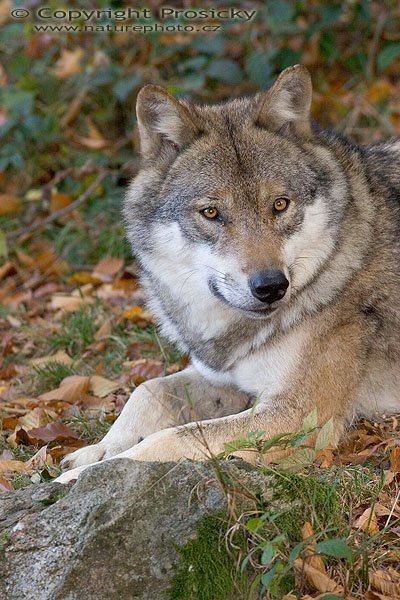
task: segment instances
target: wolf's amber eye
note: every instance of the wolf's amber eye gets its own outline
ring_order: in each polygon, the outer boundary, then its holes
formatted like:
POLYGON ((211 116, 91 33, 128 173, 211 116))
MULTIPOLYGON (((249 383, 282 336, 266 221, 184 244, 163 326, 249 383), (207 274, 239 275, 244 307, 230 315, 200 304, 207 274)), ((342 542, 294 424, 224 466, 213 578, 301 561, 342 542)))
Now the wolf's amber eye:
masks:
POLYGON ((219 214, 217 209, 214 207, 208 207, 200 211, 202 215, 208 219, 214 219, 218 218, 219 214))
POLYGON ((277 212, 281 212, 285 211, 288 207, 289 205, 289 199, 282 197, 277 199, 276 199, 274 203, 274 210, 277 212))

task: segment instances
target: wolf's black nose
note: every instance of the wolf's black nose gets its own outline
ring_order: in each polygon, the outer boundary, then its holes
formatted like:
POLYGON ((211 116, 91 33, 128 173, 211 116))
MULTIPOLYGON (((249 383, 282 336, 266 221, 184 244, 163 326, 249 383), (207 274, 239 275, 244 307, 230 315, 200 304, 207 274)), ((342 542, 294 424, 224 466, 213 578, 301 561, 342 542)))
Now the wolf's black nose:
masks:
POLYGON ((289 282, 283 272, 276 269, 270 269, 270 270, 255 272, 249 279, 249 286, 253 296, 262 302, 270 304, 284 297, 285 294, 289 285, 289 282))

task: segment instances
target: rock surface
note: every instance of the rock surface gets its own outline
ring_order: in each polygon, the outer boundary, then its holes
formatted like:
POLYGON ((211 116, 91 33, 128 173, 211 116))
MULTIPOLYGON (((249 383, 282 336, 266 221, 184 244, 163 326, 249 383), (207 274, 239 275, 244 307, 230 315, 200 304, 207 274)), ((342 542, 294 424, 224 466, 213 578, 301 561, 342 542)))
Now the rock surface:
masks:
MULTIPOLYGON (((34 485, 14 493, 0 494, 0 530, 2 530, 3 550, 0 559, 0 597, 9 600, 94 600, 162 600, 167 599, 170 581, 179 558, 175 545, 182 545, 195 538, 198 526, 205 514, 219 514, 227 508, 226 496, 219 482, 213 464, 185 462, 176 463, 149 463, 118 459, 101 464, 83 473, 75 485, 69 487, 54 483, 34 485)), ((239 480, 254 492, 263 493, 268 497, 268 478, 257 474, 241 461, 225 462, 221 470, 232 480, 239 480)))

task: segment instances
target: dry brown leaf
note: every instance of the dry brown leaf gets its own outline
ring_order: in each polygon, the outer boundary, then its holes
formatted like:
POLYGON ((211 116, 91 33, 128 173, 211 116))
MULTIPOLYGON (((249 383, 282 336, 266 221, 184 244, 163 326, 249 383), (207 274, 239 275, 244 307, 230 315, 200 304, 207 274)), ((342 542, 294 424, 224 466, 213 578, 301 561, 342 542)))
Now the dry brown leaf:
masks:
POLYGON ((21 198, 15 195, 9 194, 0 194, 0 216, 16 214, 21 209, 22 205, 21 198))
POLYGON ((7 261, 2 265, 0 267, 0 280, 11 274, 14 274, 16 271, 15 267, 11 261, 7 261))
POLYGON ((107 336, 111 334, 112 330, 112 326, 111 319, 106 319, 104 322, 96 332, 94 336, 95 340, 97 341, 102 339, 102 338, 107 336))
POLYGON ((1 26, 7 22, 10 18, 10 12, 13 7, 13 3, 12 0, 1 0, 0 3, 0 26, 1 26))
POLYGON ((384 470, 384 476, 383 487, 384 487, 391 484, 394 480, 396 475, 393 471, 389 470, 384 470))
POLYGON ((22 473, 27 471, 28 469, 26 465, 26 464, 21 461, 15 460, 7 460, 1 459, 0 462, 0 472, 1 474, 10 472, 15 472, 22 473))
POLYGON ((321 462, 320 463, 320 467, 323 468, 328 468, 332 466, 335 457, 332 449, 328 448, 324 448, 326 449, 316 452, 316 459, 321 462))
POLYGON ((69 427, 61 423, 51 422, 53 423, 49 423, 44 427, 31 429, 31 430, 27 432, 30 438, 32 438, 40 443, 49 443, 57 440, 58 441, 74 439, 77 439, 78 437, 69 427))
POLYGON ((381 569, 373 570, 375 569, 370 569, 368 573, 369 577, 370 585, 377 590, 382 593, 390 596, 393 600, 400 599, 400 575, 394 569, 388 568, 387 570, 381 569))
POLYGON ((29 469, 44 469, 47 464, 54 464, 51 456, 47 454, 47 445, 42 447, 25 463, 29 469))
POLYGON ((129 320, 135 324, 144 327, 153 322, 153 318, 151 313, 144 311, 142 307, 136 305, 124 311, 123 318, 129 320))
POLYGON ((343 592, 343 587, 332 580, 329 576, 303 561, 303 560, 299 558, 294 561, 294 567, 298 574, 304 573, 308 581, 317 591, 327 593, 327 592, 338 593, 338 594, 343 592))
POLYGON ((98 278, 93 276, 92 272, 88 271, 77 271, 71 275, 68 279, 68 283, 80 285, 80 286, 88 284, 97 285, 101 284, 103 282, 98 278))
POLYGON ((386 595, 381 594, 377 592, 372 591, 368 591, 365 596, 365 600, 393 600, 393 598, 386 595))
POLYGON ((292 594, 287 594, 281 599, 284 600, 297 600, 298 597, 292 594))
POLYGON ((369 533, 370 535, 374 535, 379 532, 379 528, 376 514, 373 508, 371 507, 366 509, 354 523, 352 528, 360 529, 365 532, 369 533))
MULTIPOLYGON (((316 548, 316 543, 314 539, 305 546, 304 551, 304 557, 308 564, 325 574, 326 572, 325 564, 321 556, 315 554, 316 548)), ((309 522, 305 522, 301 530, 303 541, 313 536, 314 532, 310 523, 309 522)))
POLYGON ((51 308, 55 310, 62 310, 68 312, 74 312, 80 310, 84 304, 92 304, 95 302, 94 298, 88 296, 78 297, 73 296, 69 295, 62 295, 54 294, 51 299, 51 308))
POLYGON ((93 392, 94 395, 100 397, 98 398, 103 398, 119 389, 122 385, 119 383, 98 375, 92 375, 90 378, 89 390, 93 392))
POLYGON ((122 259, 115 257, 107 257, 100 260, 95 267, 93 272, 93 276, 99 279, 104 282, 109 282, 113 280, 113 279, 122 268, 124 263, 122 259))
POLYGON ((49 205, 49 213, 53 213, 71 204, 73 200, 71 196, 61 192, 53 192, 51 195, 49 205))
POLYGON ((75 142, 87 148, 96 150, 97 149, 102 149, 108 146, 110 142, 106 140, 101 140, 93 138, 75 135, 73 138, 75 142))
POLYGON ((390 469, 393 473, 399 473, 400 471, 400 447, 393 447, 392 449, 391 447, 390 460, 391 464, 390 469))
POLYGON ((65 49, 61 49, 61 53, 60 57, 57 61, 55 66, 52 70, 53 74, 58 78, 63 79, 67 78, 82 71, 81 61, 84 55, 83 49, 78 47, 74 50, 70 51, 65 49))
POLYGON ((18 424, 22 427, 27 431, 33 428, 41 427, 47 424, 50 420, 48 411, 46 411, 42 408, 37 407, 28 412, 23 416, 18 419, 18 424))
POLYGON ((163 375, 164 373, 164 368, 163 364, 159 361, 148 359, 139 359, 141 360, 132 361, 130 364, 130 370, 128 375, 128 379, 136 385, 138 385, 143 382, 163 375))
POLYGON ((12 378, 16 375, 17 375, 17 370, 15 366, 15 365, 10 364, 5 367, 1 369, 0 370, 0 380, 8 380, 12 378))
POLYGON ((83 376, 77 376, 73 375, 64 379, 58 388, 39 396, 40 399, 47 400, 61 400, 72 403, 76 402, 85 394, 86 394, 89 388, 90 378, 83 376))
POLYGON ((28 362, 32 365, 39 365, 46 364, 50 362, 56 362, 61 363, 67 365, 71 365, 73 361, 69 356, 64 350, 59 350, 53 354, 38 358, 32 359, 28 362))
POLYGON ((13 485, 8 480, 3 477, 0 476, 0 491, 13 491, 14 489, 13 485))

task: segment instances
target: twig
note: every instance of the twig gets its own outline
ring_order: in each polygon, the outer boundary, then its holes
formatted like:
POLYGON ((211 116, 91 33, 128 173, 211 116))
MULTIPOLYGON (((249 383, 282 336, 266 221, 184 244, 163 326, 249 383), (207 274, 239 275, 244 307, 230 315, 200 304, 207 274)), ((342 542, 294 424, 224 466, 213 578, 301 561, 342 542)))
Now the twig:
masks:
POLYGON ((110 172, 106 170, 98 174, 98 175, 88 188, 74 201, 70 204, 56 211, 40 222, 31 224, 31 225, 16 230, 8 234, 7 239, 13 239, 22 235, 31 233, 38 230, 42 229, 48 225, 48 224, 69 213, 85 202, 96 188, 110 172))
POLYGON ((379 15, 368 55, 367 63, 366 68, 366 74, 368 79, 372 80, 374 74, 375 66, 375 60, 378 49, 380 39, 382 35, 386 22, 387 16, 385 12, 379 15))

